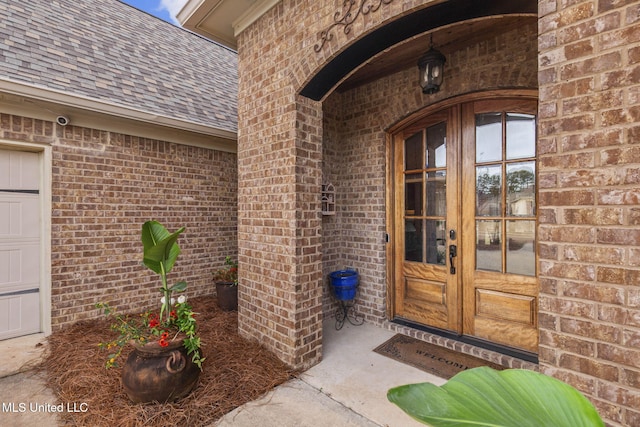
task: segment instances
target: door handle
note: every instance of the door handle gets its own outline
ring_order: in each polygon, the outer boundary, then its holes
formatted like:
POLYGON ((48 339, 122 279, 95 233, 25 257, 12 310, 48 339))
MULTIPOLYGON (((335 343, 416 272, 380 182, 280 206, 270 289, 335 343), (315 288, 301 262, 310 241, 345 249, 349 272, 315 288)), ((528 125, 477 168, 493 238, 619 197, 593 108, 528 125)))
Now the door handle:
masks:
POLYGON ((454 274, 456 273, 456 269, 453 263, 453 257, 454 259, 457 255, 457 246, 455 245, 449 245, 449 256, 450 274, 454 274))

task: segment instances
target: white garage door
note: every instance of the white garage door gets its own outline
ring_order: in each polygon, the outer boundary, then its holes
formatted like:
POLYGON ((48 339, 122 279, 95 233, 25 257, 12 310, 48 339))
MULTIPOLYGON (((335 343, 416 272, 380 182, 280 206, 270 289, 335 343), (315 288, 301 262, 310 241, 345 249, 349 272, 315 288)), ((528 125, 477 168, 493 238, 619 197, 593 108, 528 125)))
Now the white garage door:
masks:
POLYGON ((0 150, 0 340, 40 332, 40 246, 40 198, 39 194, 40 178, 39 154, 35 153, 5 150, 0 150))

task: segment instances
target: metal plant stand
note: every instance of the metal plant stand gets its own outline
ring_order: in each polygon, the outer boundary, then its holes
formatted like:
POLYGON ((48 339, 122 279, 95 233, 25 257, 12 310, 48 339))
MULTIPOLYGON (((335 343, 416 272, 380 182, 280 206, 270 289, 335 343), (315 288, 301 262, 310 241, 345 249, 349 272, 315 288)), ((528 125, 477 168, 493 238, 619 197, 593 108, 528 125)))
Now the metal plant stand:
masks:
POLYGON ((341 300, 337 299, 338 305, 335 312, 336 322, 335 326, 336 330, 340 330, 344 326, 345 320, 354 326, 358 326, 364 324, 364 320, 363 316, 357 313, 355 309, 355 299, 351 300, 341 300))
POLYGON ((338 302, 338 307, 335 312, 336 322, 336 330, 339 330, 344 326, 345 320, 355 326, 363 325, 364 321, 363 316, 357 314, 355 310, 356 293, 358 285, 359 276, 356 270, 341 270, 330 273, 330 278, 331 292, 334 298, 338 302))

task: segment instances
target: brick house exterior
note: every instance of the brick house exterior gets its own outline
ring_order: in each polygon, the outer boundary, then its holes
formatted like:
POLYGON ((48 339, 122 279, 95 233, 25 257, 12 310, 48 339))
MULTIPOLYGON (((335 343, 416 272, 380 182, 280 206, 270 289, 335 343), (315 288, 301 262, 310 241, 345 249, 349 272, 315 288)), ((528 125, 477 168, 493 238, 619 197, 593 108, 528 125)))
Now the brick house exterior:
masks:
POLYGON ((303 368, 319 362, 322 352, 322 320, 331 314, 334 306, 327 292, 327 273, 349 266, 361 272, 358 306, 366 320, 511 366, 527 366, 566 381, 587 394, 610 425, 640 425, 640 341, 638 191, 638 55, 640 43, 640 2, 615 0, 494 2, 440 1, 329 1, 308 2, 264 0, 241 12, 233 23, 207 25, 202 13, 189 15, 195 2, 188 2, 182 19, 184 26, 216 38, 219 29, 239 54, 238 139, 238 238, 240 269, 240 331, 264 343, 289 364, 303 368), (532 317, 538 340, 533 367, 501 354, 422 330, 397 325, 394 301, 394 232, 390 211, 398 200, 390 192, 391 146, 395 133, 425 111, 484 97, 510 96, 537 100, 537 131, 536 292, 532 317), (395 52, 406 52, 419 37, 427 50, 429 32, 447 59, 442 89, 434 95, 423 95, 417 83, 417 52, 410 62, 395 52), (321 184, 328 181, 336 186, 336 216, 320 216, 321 184), (491 29, 478 24, 485 19, 494 19, 491 29))
MULTIPOLYGON (((38 197, 41 262, 39 277, 40 310, 31 308, 26 315, 40 319, 37 331, 48 333, 80 320, 101 317, 94 303, 105 301, 122 311, 138 311, 156 306, 158 279, 142 266, 141 226, 146 220, 157 219, 172 231, 184 225, 187 229, 180 239, 182 254, 170 276, 186 280, 188 296, 215 294, 211 273, 224 264, 225 256, 237 254, 236 59, 235 52, 116 1, 44 1, 4 2, 0 7, 2 26, 0 30, 0 152, 4 161, 17 153, 37 156, 41 185, 38 197), (201 82, 216 81, 217 85, 211 92, 201 82)), ((26 292, 8 292, 0 285, 1 325, 17 323, 10 305, 26 292)), ((2 184, 9 182, 19 161, 1 163, 2 184)), ((2 217, 1 247, 13 246, 11 233, 7 233, 7 217, 2 217)), ((21 334, 8 328, 9 337, 21 334)))
MULTIPOLYGON (((640 2, 610 0, 493 2, 408 0, 358 1, 348 16, 342 9, 352 3, 333 0, 310 2, 259 0, 234 23, 234 52, 146 16, 118 2, 60 0, 13 3, 2 8, 1 44, 0 151, 37 153, 44 186, 39 190, 43 256, 40 293, 43 332, 99 315, 93 303, 107 299, 127 311, 149 306, 156 280, 139 267, 137 243, 141 223, 153 216, 173 229, 185 224, 183 253, 175 271, 190 284, 190 296, 211 293, 209 275, 227 254, 237 255, 240 263, 240 333, 264 344, 290 365, 305 369, 322 359, 322 323, 336 308, 326 284, 329 271, 353 266, 361 273, 357 308, 369 322, 513 367, 534 368, 573 384, 592 400, 609 425, 640 425, 640 316, 638 192, 638 77, 640 2), (487 100, 537 100, 536 295, 532 307, 538 345, 524 360, 498 345, 488 348, 402 320, 398 313, 397 242, 402 240, 393 209, 404 201, 395 194, 394 144, 398 134, 443 109, 463 112, 469 103, 487 100), (447 59, 443 87, 433 95, 423 94, 417 84, 416 58, 427 48, 430 34, 447 59), (321 187, 328 181, 336 186, 336 215, 321 216, 321 187), (69 117, 69 125, 57 124, 57 116, 69 117), (238 73, 236 125, 236 60, 238 73)), ((474 262, 463 255, 457 268, 467 272, 474 262)))

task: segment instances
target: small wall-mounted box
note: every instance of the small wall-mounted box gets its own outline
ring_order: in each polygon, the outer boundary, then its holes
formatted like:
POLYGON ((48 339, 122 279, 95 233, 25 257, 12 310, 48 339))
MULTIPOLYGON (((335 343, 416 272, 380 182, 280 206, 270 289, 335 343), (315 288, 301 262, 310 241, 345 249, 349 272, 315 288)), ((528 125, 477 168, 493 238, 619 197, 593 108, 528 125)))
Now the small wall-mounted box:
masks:
POLYGON ((322 215, 335 215, 336 211, 335 210, 335 189, 332 183, 328 183, 326 184, 322 184, 321 205, 322 215))

